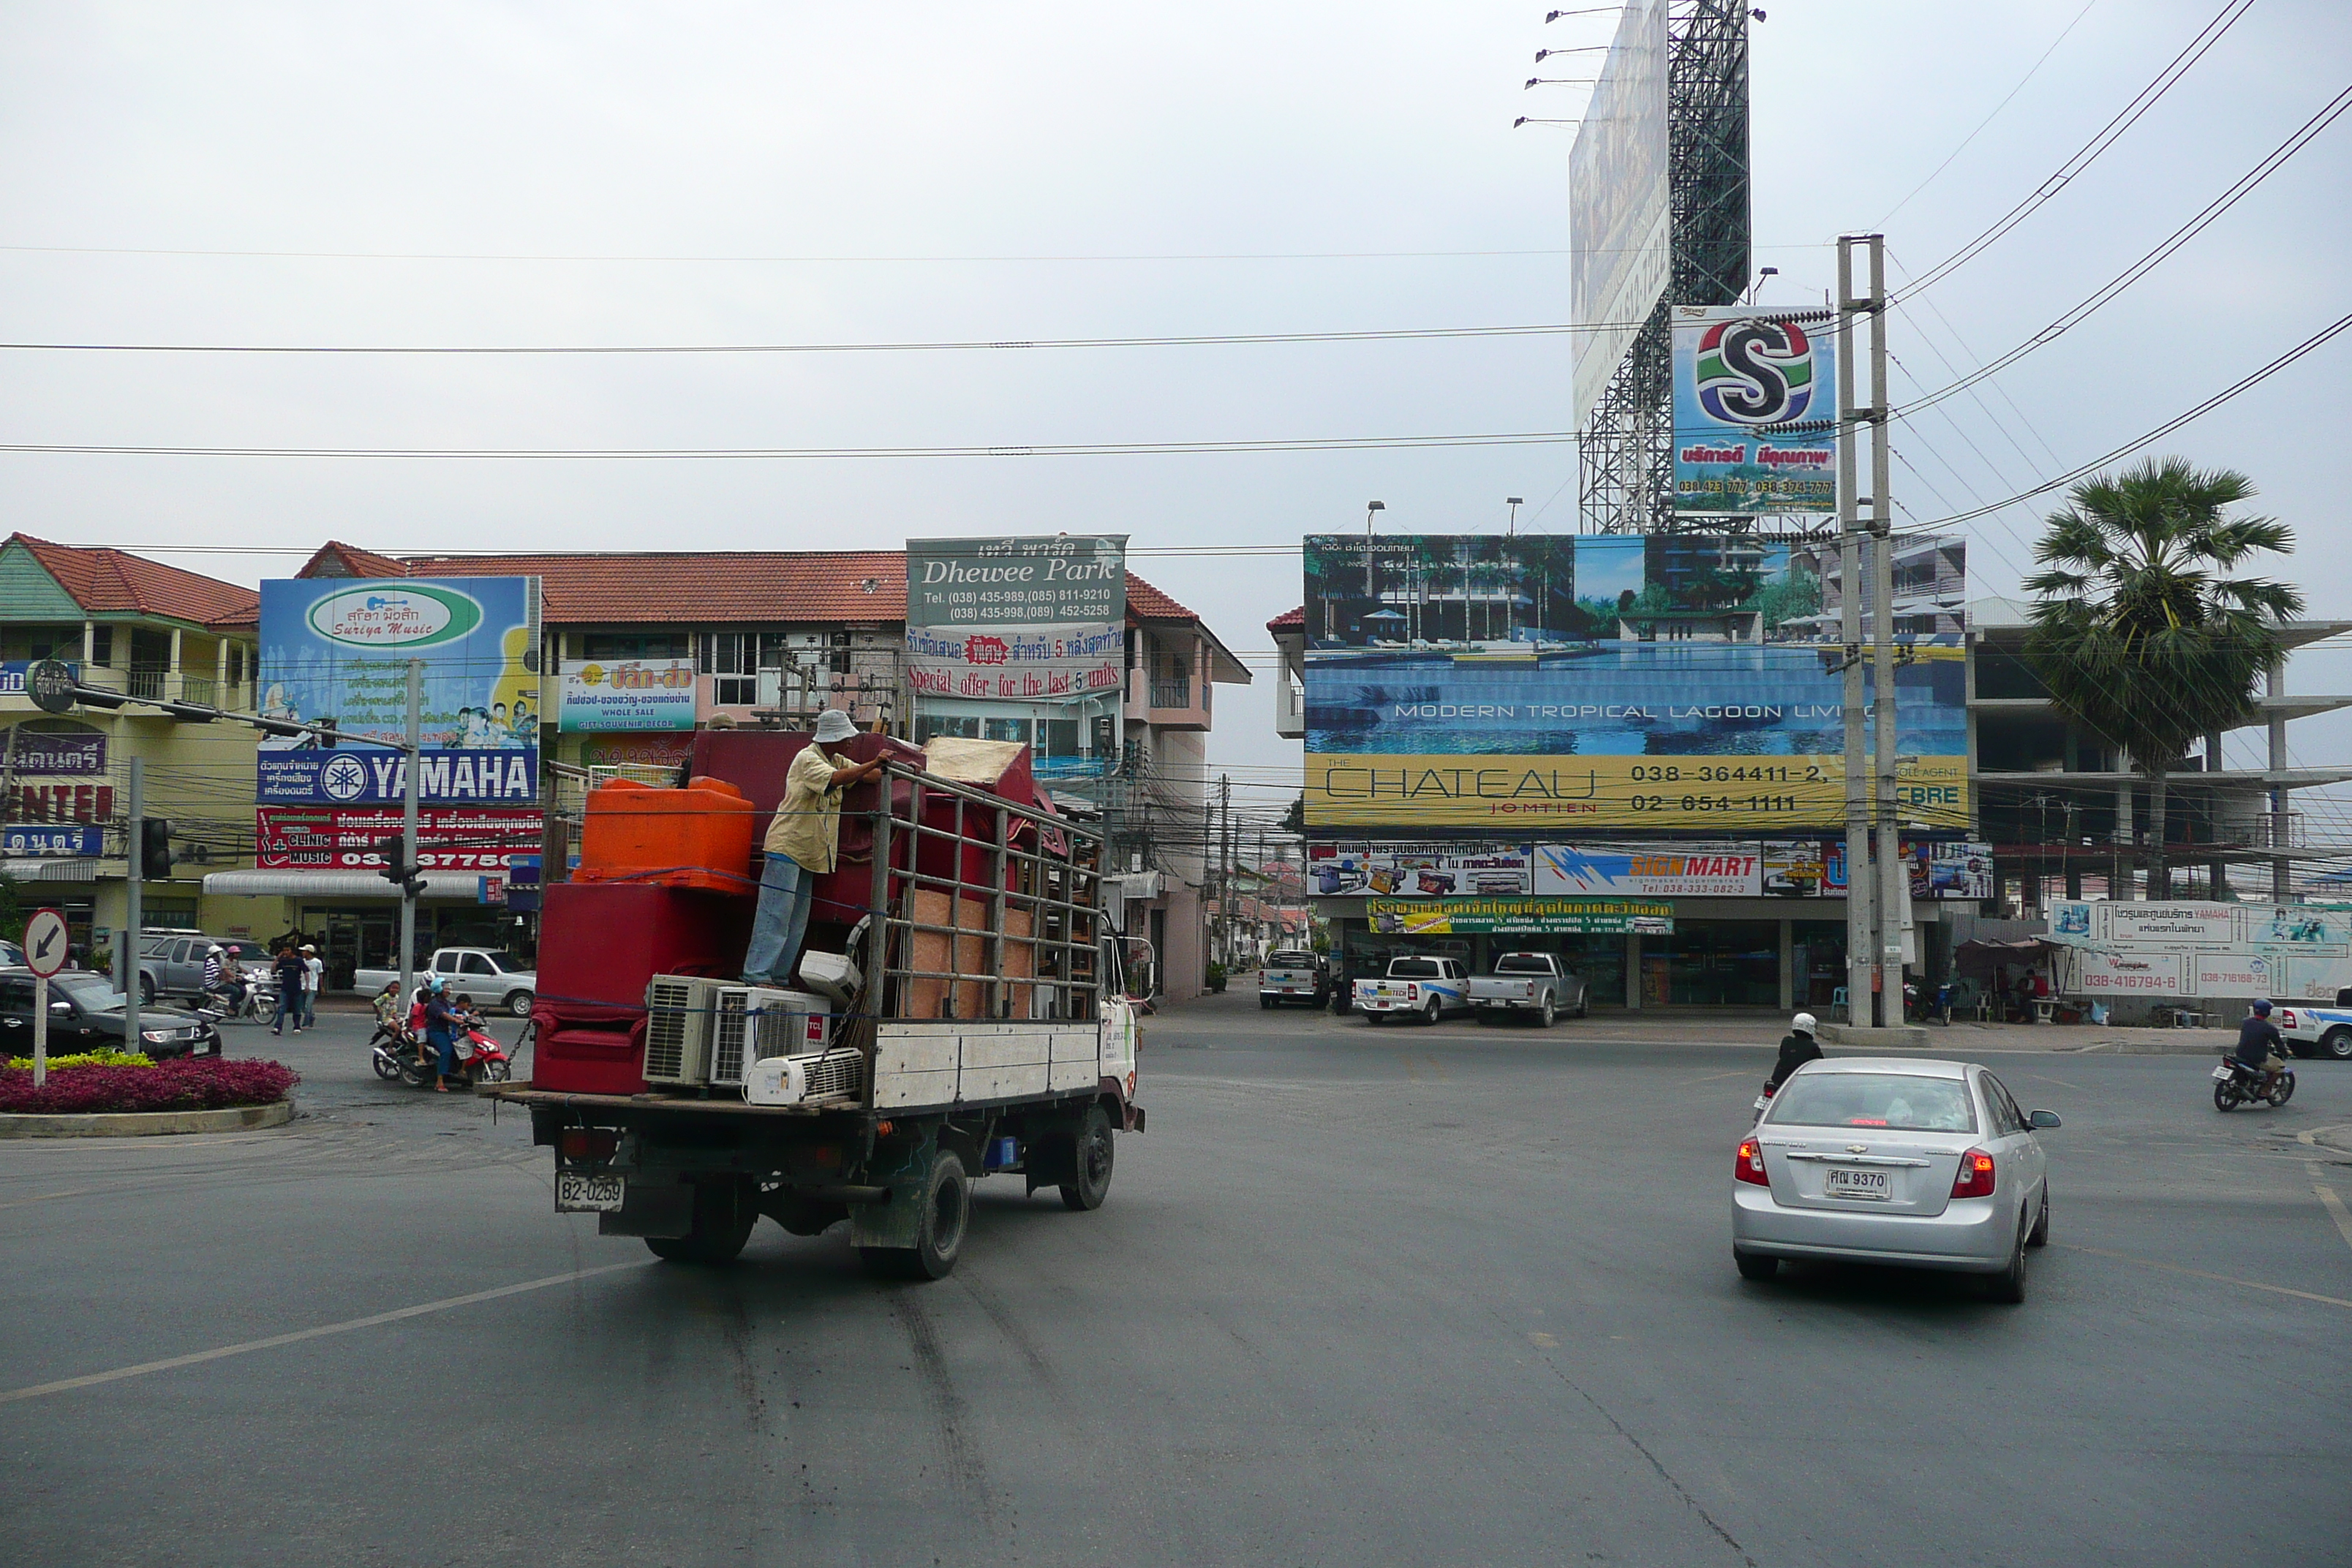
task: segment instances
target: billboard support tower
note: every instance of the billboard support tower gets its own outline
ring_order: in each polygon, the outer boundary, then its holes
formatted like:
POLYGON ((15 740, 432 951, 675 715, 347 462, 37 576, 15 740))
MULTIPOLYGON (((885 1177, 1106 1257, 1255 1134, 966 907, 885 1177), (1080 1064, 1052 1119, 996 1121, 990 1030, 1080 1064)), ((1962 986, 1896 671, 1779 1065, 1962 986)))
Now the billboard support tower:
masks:
POLYGON ((1910 880, 1900 853, 1895 777, 1897 769, 1892 557, 1883 236, 1841 236, 1838 255, 1838 478, 1848 901, 1848 1022, 1899 1026, 1903 1021, 1901 992, 1910 880), (1863 582, 1865 554, 1872 573, 1869 640, 1871 758, 1864 761, 1863 582), (1857 404, 1853 344, 1856 318, 1866 318, 1870 342, 1870 403, 1857 404), (1871 429, 1869 516, 1863 517, 1858 433, 1866 424, 1871 429), (1854 293, 1854 252, 1858 247, 1866 254, 1867 294, 1854 293), (1871 845, 1873 825, 1878 846, 1874 868, 1871 845))
POLYGON ((400 945, 400 1006, 404 1013, 414 995, 418 858, 418 825, 423 660, 412 658, 406 661, 404 748, 402 766, 404 776, 402 862, 407 872, 401 888, 400 945))
MULTIPOLYGON (((1580 519, 1587 532, 1648 532, 1676 528, 1670 505, 1673 428, 1670 305, 1729 305, 1747 292, 1751 258, 1748 5, 1728 0, 1673 0, 1666 21, 1666 179, 1669 213, 1665 289, 1646 305, 1647 318, 1589 410, 1580 410, 1580 519)), ((1706 523, 1704 531, 1724 531, 1721 520, 1706 523)))

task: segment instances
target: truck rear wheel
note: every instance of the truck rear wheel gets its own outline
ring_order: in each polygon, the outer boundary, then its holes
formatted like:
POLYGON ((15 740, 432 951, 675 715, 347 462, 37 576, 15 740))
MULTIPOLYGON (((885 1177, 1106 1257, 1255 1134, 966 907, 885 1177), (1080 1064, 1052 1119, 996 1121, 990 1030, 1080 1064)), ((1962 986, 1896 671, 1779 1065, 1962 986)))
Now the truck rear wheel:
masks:
POLYGON ((1099 1208, 1107 1196, 1113 1171, 1115 1151, 1114 1135, 1108 1114, 1099 1104, 1088 1108, 1076 1138, 1073 1179, 1059 1184, 1061 1198, 1069 1210, 1084 1212, 1099 1208))
POLYGON ((970 1182, 961 1157, 948 1148, 938 1149, 918 1201, 917 1237, 914 1247, 859 1247, 860 1260, 870 1274, 887 1279, 935 1280, 946 1278, 954 1268, 968 1226, 970 1212, 970 1182))
POLYGON ((1546 992, 1543 996, 1538 1015, 1538 1026, 1549 1029, 1556 1023, 1557 1010, 1553 994, 1546 992))
POLYGON ((683 1237, 646 1237, 647 1247, 657 1257, 670 1262, 712 1266, 730 1263, 740 1253, 758 1217, 755 1193, 748 1180, 738 1179, 695 1183, 692 1229, 683 1237))

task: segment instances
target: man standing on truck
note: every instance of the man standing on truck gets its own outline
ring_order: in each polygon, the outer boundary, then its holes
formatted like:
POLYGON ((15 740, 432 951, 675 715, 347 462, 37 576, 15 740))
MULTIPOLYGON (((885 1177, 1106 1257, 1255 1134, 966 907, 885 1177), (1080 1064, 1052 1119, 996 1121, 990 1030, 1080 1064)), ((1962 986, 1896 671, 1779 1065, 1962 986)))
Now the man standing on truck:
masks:
POLYGON ((758 903, 742 977, 746 985, 789 986, 804 937, 815 879, 836 868, 841 791, 880 773, 883 759, 861 764, 827 752, 824 748, 850 740, 858 732, 848 713, 831 708, 820 715, 811 743, 794 756, 767 837, 758 903))

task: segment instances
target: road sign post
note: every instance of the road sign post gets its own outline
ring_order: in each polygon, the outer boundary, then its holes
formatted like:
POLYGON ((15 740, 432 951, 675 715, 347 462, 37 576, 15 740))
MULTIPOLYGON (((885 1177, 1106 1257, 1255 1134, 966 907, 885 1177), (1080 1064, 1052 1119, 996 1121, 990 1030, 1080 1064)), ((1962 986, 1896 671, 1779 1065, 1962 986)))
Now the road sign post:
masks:
POLYGON ((46 1084, 49 1010, 48 980, 65 967, 69 952, 69 936, 63 913, 52 907, 37 910, 26 922, 23 942, 26 965, 34 974, 33 1028, 34 1084, 37 1089, 46 1084))

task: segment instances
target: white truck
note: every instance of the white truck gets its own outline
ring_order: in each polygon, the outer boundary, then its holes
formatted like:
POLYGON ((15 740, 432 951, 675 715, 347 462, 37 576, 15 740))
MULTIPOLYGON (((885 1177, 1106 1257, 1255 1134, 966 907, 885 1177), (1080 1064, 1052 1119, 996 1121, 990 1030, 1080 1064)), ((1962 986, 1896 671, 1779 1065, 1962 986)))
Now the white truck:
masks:
MULTIPOLYGON (((454 946, 435 950, 427 964, 415 973, 418 984, 435 977, 442 979, 448 993, 467 994, 484 1011, 502 1011, 515 1017, 529 1017, 539 985, 537 973, 507 952, 487 948, 454 946)), ((363 994, 372 995, 400 978, 397 969, 363 968, 354 971, 353 986, 363 994)))
POLYGON ((1582 978, 1564 971, 1555 954, 1519 951, 1502 954, 1495 961, 1493 975, 1474 977, 1469 984, 1470 1000, 1482 1022, 1493 1016, 1517 1014, 1534 1017, 1540 1026, 1549 1027, 1559 1015, 1584 1017, 1589 1008, 1582 978))
POLYGON ((1268 954, 1263 964, 1259 994, 1262 1008, 1269 1010, 1285 1003, 1300 1003, 1318 1009, 1326 1000, 1327 980, 1322 963, 1317 953, 1304 950, 1278 950, 1268 954))
POLYGON ((1445 1013, 1464 1011, 1470 1006, 1468 979, 1462 961, 1449 956, 1405 954, 1391 958, 1385 977, 1355 981, 1351 1005, 1372 1025, 1381 1025, 1392 1016, 1409 1016, 1424 1025, 1435 1025, 1445 1013))
POLYGON ((1144 1130, 1136 1097, 1139 1025, 1103 897, 1105 843, 1099 832, 920 768, 890 763, 877 785, 854 785, 841 824, 866 834, 867 857, 819 882, 819 912, 798 976, 825 995, 738 984, 742 937, 715 937, 691 910, 710 895, 679 893, 677 915, 660 912, 669 890, 612 883, 561 884, 548 889, 541 954, 554 988, 539 1005, 532 1081, 493 1086, 488 1097, 530 1108, 534 1142, 553 1149, 555 1210, 599 1215, 599 1234, 640 1237, 663 1260, 709 1266, 732 1261, 762 1215, 805 1237, 844 1223, 866 1268, 883 1277, 938 1280, 953 1269, 967 1235, 973 1184, 992 1174, 1053 1190, 1075 1212, 1099 1208, 1112 1179, 1115 1132, 1144 1130), (648 950, 676 967, 698 942, 693 969, 653 973, 641 1008, 585 1001, 592 973, 648 950), (834 917, 852 899, 864 917, 844 930, 834 917))
POLYGON ((2335 1007, 2324 1007, 2303 1004, 2281 1005, 2274 1009, 2273 1021, 2295 1056, 2320 1056, 2337 1060, 2352 1060, 2352 991, 2339 992, 2335 1007))

